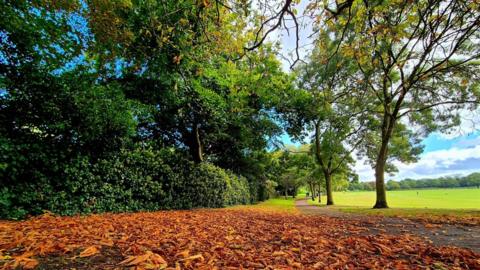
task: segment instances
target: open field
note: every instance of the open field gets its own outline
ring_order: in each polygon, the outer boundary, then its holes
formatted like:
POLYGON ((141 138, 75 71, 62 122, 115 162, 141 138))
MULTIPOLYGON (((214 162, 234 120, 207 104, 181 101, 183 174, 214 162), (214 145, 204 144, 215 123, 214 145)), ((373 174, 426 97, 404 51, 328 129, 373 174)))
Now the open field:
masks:
MULTIPOLYGON (((409 190, 387 191, 387 199, 390 207, 397 208, 418 208, 441 209, 475 209, 480 210, 480 189, 473 188, 471 189, 427 189, 409 190)), ((375 202, 375 191, 351 191, 349 192, 334 192, 334 201, 336 205, 343 206, 368 207, 372 207, 375 202)))
MULTIPOLYGON (((335 208, 343 212, 372 215, 393 216, 416 219, 424 219, 431 222, 442 223, 451 223, 476 224, 480 224, 480 189, 421 189, 415 190, 386 191, 390 209, 371 209, 375 201, 375 192, 360 191, 356 192, 335 192, 334 195, 335 208)), ((327 198, 322 198, 322 203, 320 204, 316 201, 309 200, 309 204, 321 205, 325 204, 327 198)))

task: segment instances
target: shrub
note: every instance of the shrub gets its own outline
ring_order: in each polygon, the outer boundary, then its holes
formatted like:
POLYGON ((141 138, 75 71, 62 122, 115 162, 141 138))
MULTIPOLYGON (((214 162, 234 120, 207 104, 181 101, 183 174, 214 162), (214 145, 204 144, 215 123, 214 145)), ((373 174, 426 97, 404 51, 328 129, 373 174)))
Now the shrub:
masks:
POLYGON ((182 184, 182 186, 177 189, 177 198, 182 205, 182 208, 209 207, 224 207, 224 193, 226 192, 227 188, 228 175, 224 170, 209 163, 202 163, 200 164, 191 164, 191 167, 182 184))
POLYGON ((250 203, 250 195, 249 184, 246 178, 242 176, 238 176, 229 172, 227 180, 227 189, 224 195, 224 204, 227 205, 246 204, 250 203))
POLYGON ((84 156, 71 159, 67 164, 59 165, 61 173, 53 174, 48 177, 32 168, 32 180, 19 182, 9 181, 9 185, 4 187, 0 191, 0 217, 14 219, 22 218, 27 214, 39 214, 46 210, 63 215, 84 214, 106 212, 115 212, 168 209, 185 209, 203 207, 222 207, 228 205, 249 203, 251 199, 249 183, 245 178, 235 175, 209 163, 196 164, 188 160, 180 153, 168 149, 154 150, 147 148, 138 147, 130 150, 121 150, 117 155, 95 161, 91 160, 84 156))

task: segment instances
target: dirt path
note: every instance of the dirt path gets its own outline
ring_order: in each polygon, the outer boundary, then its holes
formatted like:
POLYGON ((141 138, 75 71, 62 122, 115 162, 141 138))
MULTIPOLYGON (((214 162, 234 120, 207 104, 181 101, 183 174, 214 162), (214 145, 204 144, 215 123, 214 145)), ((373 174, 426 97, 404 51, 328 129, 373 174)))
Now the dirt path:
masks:
POLYGON ((480 254, 480 226, 467 226, 443 224, 433 226, 414 221, 400 218, 371 216, 356 214, 346 213, 324 206, 317 206, 308 204, 307 199, 296 200, 296 207, 302 213, 308 215, 318 215, 336 218, 350 222, 354 222, 369 229, 369 233, 380 234, 378 233, 397 234, 412 234, 423 238, 437 246, 452 246, 468 248, 480 254))

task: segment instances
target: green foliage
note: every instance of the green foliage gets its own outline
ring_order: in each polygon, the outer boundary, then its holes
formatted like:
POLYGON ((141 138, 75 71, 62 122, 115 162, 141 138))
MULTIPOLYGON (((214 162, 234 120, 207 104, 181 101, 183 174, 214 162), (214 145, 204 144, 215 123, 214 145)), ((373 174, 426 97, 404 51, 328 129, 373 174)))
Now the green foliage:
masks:
POLYGON ((158 151, 150 148, 139 148, 124 150, 114 156, 99 160, 93 163, 85 157, 77 159, 67 165, 59 176, 62 181, 53 177, 43 177, 40 181, 15 184, 3 188, 0 193, 0 203, 2 207, 1 218, 20 218, 28 214, 40 214, 45 210, 64 215, 72 215, 78 213, 91 213, 170 209, 184 209, 202 207, 222 207, 228 205, 249 203, 251 199, 247 180, 224 170, 212 164, 206 163, 196 164, 186 159, 179 154, 166 149, 158 151))
POLYGON ((14 204, 15 202, 15 193, 8 188, 7 187, 3 187, 0 191, 0 217, 2 218, 15 219, 19 219, 24 217, 27 213, 27 211, 21 207, 18 206, 14 204))
POLYGON ((246 178, 241 176, 238 176, 232 173, 228 173, 227 184, 227 189, 224 195, 224 205, 248 204, 251 200, 251 198, 256 196, 251 196, 249 184, 246 178))
POLYGON ((207 207, 220 207, 224 206, 225 194, 227 191, 227 186, 229 179, 228 174, 223 170, 211 164, 205 163, 201 163, 201 164, 193 166, 181 185, 174 186, 175 193, 171 194, 173 203, 178 200, 180 208, 207 207))
POLYGON ((28 214, 39 214, 46 210, 62 214, 210 207, 256 202, 267 198, 268 158, 266 151, 270 137, 280 134, 280 128, 272 113, 279 92, 291 86, 291 78, 283 73, 272 47, 267 46, 245 58, 234 62, 250 37, 244 31, 245 22, 242 16, 224 6, 189 0, 180 1, 98 1, 61 3, 17 1, 0 3, 0 147, 1 217, 18 218, 28 214))
POLYGON ((291 196, 296 196, 297 194, 298 188, 307 183, 310 180, 317 181, 320 179, 313 177, 311 177, 316 168, 314 160, 309 150, 310 146, 308 145, 302 145, 298 147, 288 145, 285 150, 273 152, 272 173, 272 179, 277 183, 274 185, 270 185, 270 188, 274 187, 276 191, 276 195, 291 196))

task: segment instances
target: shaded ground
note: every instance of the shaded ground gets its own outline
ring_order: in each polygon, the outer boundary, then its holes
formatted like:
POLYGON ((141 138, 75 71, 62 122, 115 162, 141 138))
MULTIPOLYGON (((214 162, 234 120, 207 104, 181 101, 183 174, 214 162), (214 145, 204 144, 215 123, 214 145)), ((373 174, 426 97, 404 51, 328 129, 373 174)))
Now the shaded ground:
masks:
POLYGON ((410 234, 423 238, 436 246, 452 246, 464 248, 468 248, 480 254, 480 226, 469 226, 445 224, 431 224, 407 219, 392 217, 388 217, 370 216, 358 214, 342 212, 326 206, 309 205, 307 199, 304 199, 296 201, 296 206, 299 211, 304 214, 330 217, 339 219, 343 221, 354 222, 363 227, 368 228, 367 234, 373 233, 375 234, 384 233, 397 235, 410 234))

